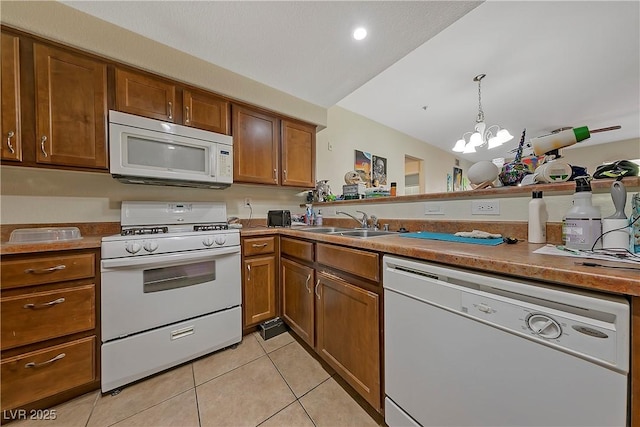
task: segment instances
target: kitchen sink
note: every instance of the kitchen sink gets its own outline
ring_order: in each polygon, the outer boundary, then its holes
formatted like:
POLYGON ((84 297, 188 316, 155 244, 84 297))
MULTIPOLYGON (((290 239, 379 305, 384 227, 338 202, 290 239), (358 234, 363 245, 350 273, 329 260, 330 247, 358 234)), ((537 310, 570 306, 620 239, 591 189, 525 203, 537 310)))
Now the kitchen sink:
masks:
POLYGON ((337 227, 304 227, 306 228, 301 228, 298 230, 302 231, 316 233, 335 233, 345 231, 353 231, 354 229, 345 228, 337 227))
POLYGON ((377 237, 397 234, 396 232, 375 230, 360 229, 341 231, 337 231, 329 234, 339 235, 349 237, 358 237, 362 238, 377 237))

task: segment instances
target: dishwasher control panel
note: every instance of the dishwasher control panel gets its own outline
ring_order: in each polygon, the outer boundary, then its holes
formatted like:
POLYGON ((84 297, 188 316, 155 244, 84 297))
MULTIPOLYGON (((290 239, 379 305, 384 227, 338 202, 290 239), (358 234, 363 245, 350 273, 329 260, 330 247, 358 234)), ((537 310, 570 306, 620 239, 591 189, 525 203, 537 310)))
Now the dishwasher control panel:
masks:
POLYGON ((619 362, 616 352, 616 334, 615 325, 599 320, 564 312, 551 308, 525 301, 518 301, 499 295, 491 295, 479 290, 460 290, 460 310, 463 314, 506 331, 542 341, 550 345, 557 346, 581 355, 601 360, 611 364, 619 362))

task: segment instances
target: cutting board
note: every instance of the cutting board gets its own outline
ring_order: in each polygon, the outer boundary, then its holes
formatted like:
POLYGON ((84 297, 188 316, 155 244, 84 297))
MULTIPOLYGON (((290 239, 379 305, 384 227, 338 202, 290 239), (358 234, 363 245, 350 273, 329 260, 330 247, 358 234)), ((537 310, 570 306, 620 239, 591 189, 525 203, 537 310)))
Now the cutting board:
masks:
POLYGON ((503 238, 476 238, 456 236, 453 234, 430 232, 416 232, 414 233, 400 233, 399 236, 401 237, 434 240, 453 242, 475 244, 491 246, 495 246, 503 243, 503 238))

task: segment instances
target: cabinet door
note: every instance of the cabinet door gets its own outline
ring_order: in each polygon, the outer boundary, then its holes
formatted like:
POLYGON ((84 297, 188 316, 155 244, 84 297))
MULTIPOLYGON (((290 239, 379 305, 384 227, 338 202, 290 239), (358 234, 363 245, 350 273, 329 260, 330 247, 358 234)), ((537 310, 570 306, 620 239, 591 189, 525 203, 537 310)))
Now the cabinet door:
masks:
POLYGON ((258 183, 276 185, 278 184, 278 158, 279 154, 278 131, 278 118, 234 105, 233 110, 234 160, 234 182, 258 183))
POLYGON ((259 323, 263 321, 276 317, 276 259, 274 255, 269 256, 248 258, 244 260, 244 327, 259 323))
POLYGON ((175 85, 147 74, 136 73, 116 68, 115 76, 116 84, 116 110, 155 119, 171 122, 175 122, 176 94, 176 90, 175 85))
POLYGON ((315 145, 316 131, 315 126, 286 120, 282 120, 282 171, 281 182, 283 186, 304 187, 315 187, 315 145))
POLYGON ((296 334, 311 346, 314 346, 314 299, 313 295, 314 277, 314 269, 297 263, 287 259, 281 259, 282 304, 283 318, 296 334))
POLYGON ((184 125, 229 135, 230 131, 229 121, 230 117, 229 113, 230 105, 226 100, 211 95, 206 93, 184 90, 183 97, 184 112, 183 116, 184 120, 184 125))
POLYGON ((380 371, 379 298, 376 294, 350 284, 340 278, 318 271, 317 276, 318 286, 316 292, 316 349, 324 360, 328 362, 345 380, 377 410, 381 409, 380 382, 380 371))
POLYGON ((107 169, 106 110, 106 65, 90 58, 40 44, 34 44, 36 91, 36 123, 37 137, 36 162, 41 163, 103 169, 107 169))
POLYGON ((0 134, 2 139, 1 142, 1 160, 22 160, 21 129, 20 100, 20 72, 19 49, 19 37, 2 33, 1 38, 1 110, 0 114, 1 118, 0 134))

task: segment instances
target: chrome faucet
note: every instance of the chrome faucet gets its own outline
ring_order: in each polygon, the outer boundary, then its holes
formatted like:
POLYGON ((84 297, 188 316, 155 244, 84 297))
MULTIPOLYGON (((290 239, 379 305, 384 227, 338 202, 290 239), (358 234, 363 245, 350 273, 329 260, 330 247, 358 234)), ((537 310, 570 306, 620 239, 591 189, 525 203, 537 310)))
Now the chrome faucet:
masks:
POLYGON ((346 212, 341 211, 337 211, 336 214, 342 214, 348 216, 354 220, 359 224, 361 228, 368 228, 368 216, 365 212, 361 211, 355 211, 362 214, 364 214, 363 215, 362 219, 359 219, 355 216, 346 212))

